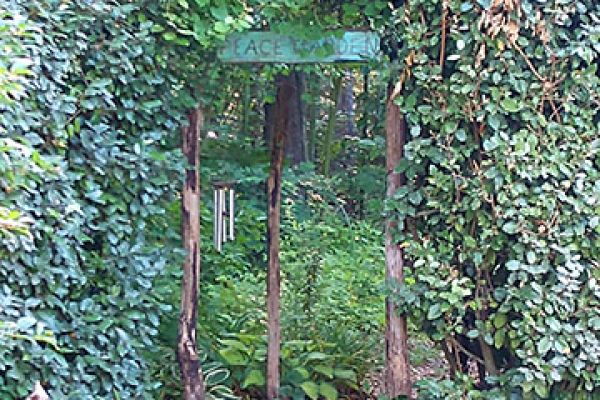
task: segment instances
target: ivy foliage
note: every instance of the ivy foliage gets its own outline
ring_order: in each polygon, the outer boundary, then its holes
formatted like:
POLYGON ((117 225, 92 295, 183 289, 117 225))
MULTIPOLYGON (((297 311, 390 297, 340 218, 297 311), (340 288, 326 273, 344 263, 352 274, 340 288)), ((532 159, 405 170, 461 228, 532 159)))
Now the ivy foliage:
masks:
POLYGON ((182 113, 195 102, 180 80, 164 66, 171 51, 154 32, 137 3, 39 1, 7 3, 0 30, 20 34, 2 37, 3 53, 11 44, 10 62, 0 61, 13 75, 2 74, 3 101, 0 107, 1 184, 0 207, 27 222, 28 235, 2 234, 0 267, 1 319, 0 338, 0 398, 24 398, 35 380, 40 380, 53 398, 71 399, 122 398, 143 398, 150 386, 140 349, 153 344, 164 302, 152 289, 172 248, 165 247, 150 234, 176 190, 181 166, 174 148, 182 113))
POLYGON ((400 168, 408 180, 389 207, 407 233, 402 235, 410 263, 412 285, 401 293, 399 302, 436 341, 465 335, 470 339, 482 338, 495 357, 484 362, 489 376, 495 367, 502 373, 495 381, 519 398, 558 398, 559 393, 569 393, 581 399, 600 388, 600 218, 600 108, 599 37, 600 5, 593 0, 567 1, 491 0, 465 1, 418 0, 407 3, 397 13, 403 44, 400 50, 402 94, 396 99, 407 120, 406 157, 400 168))

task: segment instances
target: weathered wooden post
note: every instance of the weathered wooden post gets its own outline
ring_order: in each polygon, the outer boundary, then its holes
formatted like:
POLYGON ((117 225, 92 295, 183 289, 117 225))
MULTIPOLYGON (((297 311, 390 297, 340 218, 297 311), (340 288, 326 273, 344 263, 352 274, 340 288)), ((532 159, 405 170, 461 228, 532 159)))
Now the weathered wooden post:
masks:
MULTIPOLYGON (((385 368, 385 393, 390 398, 394 398, 400 395, 404 395, 411 398, 411 389, 408 347, 408 334, 406 317, 398 314, 398 311, 392 299, 388 296, 386 303, 385 352, 386 361, 385 368)), ((387 181, 386 197, 391 200, 403 183, 403 177, 396 170, 403 156, 405 140, 405 123, 399 107, 394 101, 395 97, 390 89, 386 105, 386 159, 387 181)), ((397 228, 392 216, 387 216, 385 226, 385 242, 386 282, 396 287, 404 283, 404 255, 400 244, 393 238, 397 228)))
POLYGON ((275 117, 274 132, 271 144, 271 162, 270 173, 267 184, 268 214, 267 240, 268 246, 267 303, 268 327, 267 372, 267 400, 277 399, 279 394, 280 366, 280 343, 281 339, 280 324, 280 261, 279 257, 280 239, 280 216, 282 169, 289 114, 290 114, 288 98, 292 91, 290 77, 278 76, 277 81, 277 91, 275 107, 275 117))
POLYGON ((184 400, 205 400, 203 377, 198 355, 196 332, 198 301, 198 292, 201 260, 200 253, 200 188, 199 167, 200 133, 204 121, 203 110, 199 107, 189 113, 188 120, 189 125, 182 129, 182 152, 187 162, 182 197, 182 236, 184 248, 186 253, 183 269, 181 305, 178 334, 177 356, 182 378, 184 393, 184 400))

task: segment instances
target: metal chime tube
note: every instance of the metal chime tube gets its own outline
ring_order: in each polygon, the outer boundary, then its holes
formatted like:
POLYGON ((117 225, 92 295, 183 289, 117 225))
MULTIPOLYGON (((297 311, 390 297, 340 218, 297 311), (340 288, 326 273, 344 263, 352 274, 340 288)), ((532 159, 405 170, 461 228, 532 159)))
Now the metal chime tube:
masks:
POLYGON ((218 193, 217 188, 213 189, 214 204, 213 209, 214 207, 213 230, 213 239, 215 248, 219 249, 218 240, 219 236, 218 235, 218 193))
POLYGON ((215 184, 214 189, 214 224, 213 228, 214 240, 214 245, 218 252, 221 252, 223 243, 234 240, 235 210, 234 201, 235 203, 235 190, 227 185, 215 184))
POLYGON ((222 214, 223 214, 221 198, 221 188, 217 189, 217 204, 216 208, 217 220, 217 250, 220 252, 222 248, 222 214))
POLYGON ((227 241, 227 233, 225 219, 226 221, 226 209, 225 194, 225 190, 223 187, 221 190, 221 225, 222 241, 225 242, 227 241))
POLYGON ((229 188, 229 230, 230 240, 234 241, 234 192, 233 188, 229 188))

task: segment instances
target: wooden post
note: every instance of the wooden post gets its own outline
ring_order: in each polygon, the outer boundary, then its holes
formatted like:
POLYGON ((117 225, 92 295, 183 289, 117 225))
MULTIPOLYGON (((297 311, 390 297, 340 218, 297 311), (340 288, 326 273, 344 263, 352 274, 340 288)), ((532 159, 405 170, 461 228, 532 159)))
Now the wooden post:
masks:
MULTIPOLYGON (((408 334, 406 317, 399 314, 391 298, 386 298, 386 314, 385 347, 386 351, 385 386, 386 395, 392 399, 400 395, 411 397, 411 391, 410 370, 408 352, 408 334)), ((405 124, 399 108, 395 103, 390 89, 386 105, 386 154, 387 186, 386 195, 388 199, 392 198, 403 183, 403 176, 395 171, 402 158, 405 141, 405 124)), ((404 265, 402 246, 394 240, 394 235, 397 229, 397 225, 394 221, 393 216, 388 216, 385 225, 385 242, 386 280, 389 284, 402 285, 404 281, 403 269, 404 265)))
POLYGON ((200 144, 199 140, 204 116, 200 107, 191 112, 188 117, 189 126, 182 128, 182 151, 187 162, 184 185, 182 195, 182 237, 186 255, 183 267, 181 310, 179 322, 177 354, 181 373, 184 392, 184 400, 205 400, 203 377, 197 350, 196 330, 198 303, 198 293, 200 270, 200 231, 199 222, 200 214, 199 210, 200 200, 199 157, 200 144))
POLYGON ((274 129, 271 147, 271 161, 270 174, 267 184, 268 217, 267 236, 268 258, 267 295, 268 330, 267 369, 267 400, 273 400, 278 398, 280 374, 280 342, 281 338, 280 325, 280 261, 279 257, 280 237, 280 213, 282 170, 287 125, 289 113, 288 99, 292 92, 291 83, 289 77, 277 76, 277 92, 275 108, 274 129))

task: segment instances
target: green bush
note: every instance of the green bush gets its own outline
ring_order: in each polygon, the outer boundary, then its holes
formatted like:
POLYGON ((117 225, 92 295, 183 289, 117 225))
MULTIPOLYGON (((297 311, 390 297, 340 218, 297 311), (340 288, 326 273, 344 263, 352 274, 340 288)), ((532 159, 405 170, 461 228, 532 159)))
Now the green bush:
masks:
POLYGON ((476 349, 481 359, 487 349, 492 355, 483 360, 489 376, 497 368, 501 374, 493 381, 519 398, 556 398, 566 392, 585 399, 600 388, 600 264, 600 145, 599 141, 600 81, 598 69, 600 5, 596 1, 544 2, 479 1, 475 2, 423 0, 407 3, 404 10, 409 22, 402 29, 403 46, 400 53, 406 78, 402 95, 397 100, 407 119, 407 143, 401 169, 408 181, 388 207, 406 233, 401 235, 409 261, 408 270, 414 283, 400 294, 399 303, 435 341, 463 336, 486 343, 476 349), (445 62, 440 69, 442 3, 446 5, 448 30, 445 44, 445 62))
MULTIPOLYGON (((154 282, 173 249, 162 245, 148 228, 161 223, 163 208, 175 192, 180 166, 171 143, 182 112, 173 106, 182 103, 174 98, 174 79, 155 61, 161 50, 151 30, 153 24, 144 20, 132 3, 17 1, 5 3, 0 28, 4 56, 5 42, 21 37, 22 48, 18 53, 32 72, 27 78, 9 81, 22 87, 16 104, 0 104, 1 206, 26 223, 30 236, 3 232, 0 241, 0 290, 3 300, 0 315, 3 326, 0 338, 0 398, 24 398, 36 380, 40 380, 53 399, 144 398, 150 385, 140 349, 153 345, 163 301, 153 292, 154 282), (21 36, 6 36, 8 16, 20 15, 15 31, 24 32, 21 36), (55 333, 52 340, 45 338, 47 329, 55 333), (31 336, 15 344, 14 337, 31 336)), ((11 70, 19 72, 21 67, 13 62, 11 70)))

